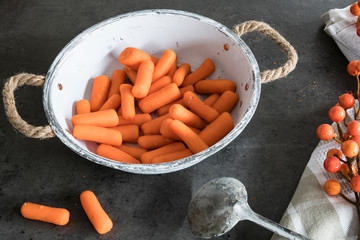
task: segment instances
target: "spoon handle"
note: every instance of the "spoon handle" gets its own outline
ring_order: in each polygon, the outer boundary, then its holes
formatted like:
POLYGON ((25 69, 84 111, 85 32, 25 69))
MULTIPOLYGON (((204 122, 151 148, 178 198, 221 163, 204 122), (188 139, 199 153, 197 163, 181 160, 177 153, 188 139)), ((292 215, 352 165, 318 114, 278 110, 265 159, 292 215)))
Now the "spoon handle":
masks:
POLYGON ((254 212, 252 213, 250 217, 249 215, 247 219, 270 230, 277 234, 292 240, 310 240, 310 239, 304 236, 292 231, 291 230, 284 227, 254 212))

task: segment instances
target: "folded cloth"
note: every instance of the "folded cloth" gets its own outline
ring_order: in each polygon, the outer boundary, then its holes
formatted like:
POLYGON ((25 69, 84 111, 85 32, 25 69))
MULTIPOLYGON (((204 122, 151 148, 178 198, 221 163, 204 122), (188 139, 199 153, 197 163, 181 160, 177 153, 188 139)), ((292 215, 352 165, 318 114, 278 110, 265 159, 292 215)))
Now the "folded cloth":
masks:
POLYGON ((325 24, 325 31, 333 38, 340 49, 349 61, 360 60, 360 37, 356 33, 357 28, 356 25, 357 17, 353 16, 350 11, 350 5, 342 9, 333 9, 322 15, 322 20, 325 24))

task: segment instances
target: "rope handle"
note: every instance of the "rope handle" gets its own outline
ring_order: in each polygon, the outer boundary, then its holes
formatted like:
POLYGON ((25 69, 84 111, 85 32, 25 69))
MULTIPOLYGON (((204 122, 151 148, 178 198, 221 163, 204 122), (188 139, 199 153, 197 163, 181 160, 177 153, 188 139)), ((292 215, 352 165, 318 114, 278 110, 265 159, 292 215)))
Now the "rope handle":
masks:
POLYGON ((233 28, 234 33, 238 35, 239 37, 248 32, 258 31, 264 35, 269 38, 274 42, 287 54, 288 60, 284 65, 276 69, 268 70, 261 72, 261 83, 267 83, 286 76, 295 69, 296 65, 298 61, 298 56, 293 46, 273 28, 267 24, 263 22, 253 21, 247 21, 243 23, 238 25, 233 28))

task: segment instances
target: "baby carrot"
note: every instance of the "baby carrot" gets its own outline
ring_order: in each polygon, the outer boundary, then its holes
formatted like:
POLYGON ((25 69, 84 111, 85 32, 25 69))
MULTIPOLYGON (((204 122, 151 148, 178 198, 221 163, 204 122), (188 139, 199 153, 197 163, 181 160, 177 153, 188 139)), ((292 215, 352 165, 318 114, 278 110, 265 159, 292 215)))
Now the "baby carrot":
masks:
POLYGON ((108 232, 112 229, 113 225, 112 221, 101 206, 97 198, 93 192, 88 190, 83 192, 80 195, 80 201, 83 208, 90 221, 94 227, 96 231, 100 234, 104 234, 108 232))
POLYGON ((153 149, 161 147, 169 144, 174 142, 176 140, 168 138, 167 138, 161 135, 147 135, 143 136, 140 136, 138 139, 138 143, 140 147, 147 149, 153 149))
POLYGON ((111 83, 107 98, 108 99, 114 94, 120 94, 119 88, 121 84, 123 84, 125 81, 125 74, 123 70, 119 69, 113 71, 111 83))
POLYGON ((135 84, 136 79, 137 75, 137 72, 129 67, 126 67, 126 65, 123 69, 123 70, 125 73, 127 77, 131 82, 133 84, 135 84))
POLYGON ((173 152, 158 156, 153 158, 151 163, 155 164, 156 163, 160 163, 173 161, 181 159, 193 155, 192 151, 189 149, 187 148, 182 150, 174 152, 173 152))
POLYGON ((226 112, 231 112, 231 111, 239 100, 239 97, 235 92, 231 91, 226 91, 220 96, 218 100, 214 103, 212 107, 218 111, 219 113, 226 112))
POLYGON ((130 67, 135 70, 137 70, 142 62, 146 60, 151 60, 155 65, 158 60, 158 59, 154 57, 139 49, 132 47, 126 47, 121 53, 118 58, 118 60, 122 65, 130 67))
POLYGON ((185 93, 186 92, 188 91, 195 92, 195 90, 193 86, 194 85, 187 85, 187 86, 180 88, 179 89, 181 96, 182 98, 185 93))
POLYGON ((93 141, 99 143, 103 143, 115 146, 120 146, 122 143, 122 137, 121 133, 115 130, 107 128, 90 125, 74 125, 73 135, 76 139, 93 141))
POLYGON ((221 95, 217 93, 213 93, 215 94, 212 94, 202 101, 204 102, 204 103, 210 106, 212 106, 217 100, 220 96, 221 95))
POLYGON ((123 116, 118 116, 119 124, 117 125, 132 125, 134 124, 140 126, 145 123, 151 121, 151 119, 152 119, 150 114, 146 113, 147 114, 135 114, 135 117, 133 119, 127 120, 122 117, 123 116))
POLYGON ((155 82, 156 81, 167 74, 172 66, 176 60, 176 53, 173 51, 169 49, 166 49, 155 66, 153 77, 153 81, 155 82))
POLYGON ((154 70, 154 63, 150 60, 146 60, 140 64, 134 86, 133 85, 132 91, 132 95, 137 98, 143 98, 148 95, 149 90, 152 82, 152 77, 154 70))
POLYGON ((206 127, 206 122, 199 117, 199 116, 188 110, 186 108, 179 104, 175 104, 171 106, 169 110, 169 116, 174 119, 179 120, 185 124, 189 126, 196 127, 194 128, 202 129, 206 127))
POLYGON ((24 218, 46 222, 51 223, 58 225, 66 225, 69 221, 70 214, 69 211, 63 208, 56 208, 37 204, 28 202, 26 202, 22 205, 21 209, 21 213, 24 218))
POLYGON ((90 102, 86 99, 81 99, 83 100, 79 100, 76 104, 76 114, 81 114, 90 113, 90 102))
POLYGON ((155 92, 147 96, 141 100, 139 102, 139 107, 144 113, 148 113, 152 112, 157 109, 180 98, 180 92, 176 84, 172 83, 155 92))
POLYGON ((219 117, 212 122, 204 129, 199 133, 199 137, 209 146, 211 146, 220 140, 225 136, 234 128, 234 124, 233 120, 228 112, 223 112, 223 113, 219 115, 219 117))
POLYGON ((172 143, 156 149, 142 154, 141 158, 141 162, 144 164, 150 164, 152 161, 152 159, 158 156, 174 152, 185 149, 186 148, 184 144, 181 142, 176 142, 172 143))
POLYGON ((194 93, 190 91, 189 91, 185 93, 183 98, 185 105, 189 107, 191 111, 198 115, 199 116, 203 119, 208 122, 211 122, 219 116, 219 113, 213 108, 207 105, 194 93))
POLYGON ((99 76, 94 79, 90 101, 90 107, 92 112, 97 111, 100 109, 100 108, 105 102, 107 98, 110 85, 110 78, 106 76, 102 75, 100 76, 99 76))
POLYGON ((109 98, 108 99, 102 106, 99 110, 100 111, 111 109, 116 109, 120 106, 121 102, 121 96, 118 94, 114 94, 109 98))
POLYGON ((147 150, 147 149, 142 148, 135 146, 128 146, 123 144, 123 145, 116 147, 117 148, 126 153, 130 155, 138 160, 140 160, 141 156, 148 151, 147 150))
POLYGON ((180 99, 175 101, 159 108, 158 107, 157 112, 158 116, 162 116, 166 114, 168 114, 170 107, 175 104, 179 104, 185 107, 185 105, 183 100, 182 98, 180 99))
POLYGON ((133 95, 132 94, 132 89, 133 87, 129 84, 123 84, 121 85, 120 86, 120 91, 121 99, 122 107, 121 105, 122 113, 122 117, 127 120, 131 120, 131 119, 135 118, 135 113, 136 115, 135 108, 135 100, 133 95))
POLYGON ((122 126, 118 126, 110 128, 111 129, 118 131, 121 133, 123 142, 136 143, 138 138, 139 138, 139 126, 137 125, 120 125, 122 126))
POLYGON ((179 67, 175 72, 173 78, 173 82, 177 84, 177 86, 180 86, 183 82, 185 78, 186 75, 190 72, 191 68, 190 64, 186 63, 184 63, 179 66, 179 67))
POLYGON ((161 78, 157 81, 153 83, 152 84, 151 86, 148 94, 152 94, 153 93, 170 84, 172 81, 171 77, 167 76, 165 76, 161 78))
POLYGON ((174 75, 177 69, 177 58, 175 58, 175 60, 168 72, 167 75, 168 76, 172 78, 173 78, 174 75))
POLYGON ((197 153, 202 151, 208 148, 207 144, 195 133, 187 126, 185 124, 178 120, 174 120, 170 123, 170 127, 173 131, 176 134, 183 140, 188 147, 193 153, 197 153))
POLYGON ((114 146, 112 146, 105 144, 100 144, 97 149, 96 152, 96 154, 105 158, 106 158, 120 162, 127 163, 133 163, 137 164, 140 163, 140 162, 129 154, 121 150, 114 146))
POLYGON ((169 124, 174 120, 170 118, 167 119, 165 119, 161 125, 160 130, 161 135, 165 136, 163 137, 171 138, 178 141, 181 141, 181 138, 180 138, 170 129, 169 124))
POLYGON ((212 73, 213 73, 215 69, 215 65, 214 64, 210 58, 208 58, 203 61, 203 62, 195 71, 186 76, 182 84, 182 86, 190 85, 194 85, 197 81, 204 79, 212 73))
POLYGON ((235 82, 225 79, 212 79, 210 80, 202 80, 196 83, 194 87, 195 88, 195 92, 201 94, 209 94, 218 93, 222 94, 224 92, 229 90, 235 92, 236 88, 236 86, 235 82))
POLYGON ((151 120, 145 123, 140 126, 141 130, 144 135, 159 135, 160 133, 160 129, 162 122, 166 119, 170 117, 168 116, 170 115, 166 114, 162 116, 151 120))
POLYGON ((93 125, 103 127, 113 127, 118 125, 119 121, 118 115, 114 109, 109 109, 107 110, 101 111, 88 113, 86 114, 82 114, 74 115, 71 120, 73 125, 93 125))

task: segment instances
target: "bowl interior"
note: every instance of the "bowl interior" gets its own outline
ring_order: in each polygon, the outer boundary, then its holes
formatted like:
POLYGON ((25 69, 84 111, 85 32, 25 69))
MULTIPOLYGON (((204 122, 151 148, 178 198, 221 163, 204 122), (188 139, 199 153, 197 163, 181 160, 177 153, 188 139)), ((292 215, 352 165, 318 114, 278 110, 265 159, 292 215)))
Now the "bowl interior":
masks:
POLYGON ((219 150, 236 137, 248 123, 256 108, 260 92, 260 83, 257 64, 251 52, 246 45, 227 28, 220 24, 210 19, 190 13, 170 10, 153 10, 136 12, 118 16, 104 21, 86 30, 69 43, 60 53, 53 63, 47 75, 43 96, 44 108, 50 124, 58 137, 69 147, 82 156, 97 163, 126 171, 147 174, 171 172, 188 167, 204 159, 219 150), (204 151, 188 158, 169 163, 150 165, 140 165, 121 163, 100 157, 95 154, 97 144, 74 139, 71 134, 72 130, 71 118, 75 113, 75 103, 84 98, 89 99, 94 78, 102 74, 111 77, 113 70, 123 68, 117 59, 122 50, 127 47, 136 47, 156 57, 160 57, 163 51, 169 48, 176 52, 178 64, 189 63, 194 71, 200 65, 205 58, 211 58, 215 65, 215 71, 208 79, 224 78, 237 82, 237 93, 240 97, 239 101, 231 114, 237 127, 218 143, 204 151))

